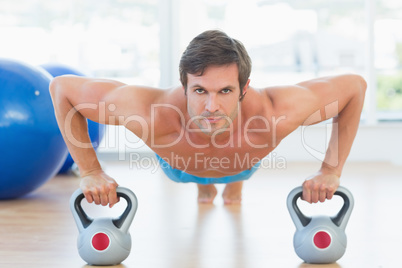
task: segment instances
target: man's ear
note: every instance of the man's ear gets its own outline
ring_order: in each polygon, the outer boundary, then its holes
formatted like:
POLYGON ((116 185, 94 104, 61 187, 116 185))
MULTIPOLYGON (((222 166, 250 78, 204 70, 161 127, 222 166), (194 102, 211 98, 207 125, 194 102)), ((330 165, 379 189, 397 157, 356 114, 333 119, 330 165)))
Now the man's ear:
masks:
POLYGON ((247 92, 248 86, 249 88, 250 79, 248 79, 247 82, 243 88, 243 93, 240 97, 239 99, 242 100, 246 94, 247 92))
POLYGON ((246 93, 249 86, 250 80, 251 79, 248 79, 246 84, 243 89, 243 93, 246 93))

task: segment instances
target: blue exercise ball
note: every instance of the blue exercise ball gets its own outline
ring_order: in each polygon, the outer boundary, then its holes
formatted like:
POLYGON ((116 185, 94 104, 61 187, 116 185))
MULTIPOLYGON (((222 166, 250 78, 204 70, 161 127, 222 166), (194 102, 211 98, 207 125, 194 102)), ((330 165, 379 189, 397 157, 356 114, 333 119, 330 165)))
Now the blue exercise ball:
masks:
MULTIPOLYGON (((54 77, 70 74, 75 75, 81 76, 85 76, 83 73, 71 67, 65 65, 54 63, 49 63, 41 65, 42 69, 43 68, 48 72, 54 77)), ((91 141, 93 146, 95 150, 99 147, 100 142, 104 135, 105 129, 105 125, 89 120, 88 120, 88 130, 91 141)), ((65 162, 58 173, 67 173, 70 169, 74 163, 74 161, 69 153, 65 162)))
POLYGON ((0 177, 0 199, 11 199, 23 196, 38 188, 56 174, 65 160, 67 152, 63 139, 58 127, 49 91, 49 86, 51 78, 48 73, 39 68, 17 61, 6 59, 0 59, 0 177))

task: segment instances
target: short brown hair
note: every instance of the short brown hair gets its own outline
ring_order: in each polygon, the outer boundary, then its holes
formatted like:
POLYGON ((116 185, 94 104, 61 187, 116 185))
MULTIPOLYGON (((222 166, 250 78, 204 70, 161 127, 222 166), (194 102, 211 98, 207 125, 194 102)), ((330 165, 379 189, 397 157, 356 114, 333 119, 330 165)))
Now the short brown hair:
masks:
POLYGON ((237 63, 239 74, 240 96, 243 96, 243 89, 249 78, 251 71, 251 60, 243 44, 237 40, 230 37, 224 32, 217 30, 208 30, 195 37, 188 45, 181 58, 179 67, 180 75, 180 80, 186 91, 188 79, 187 74, 197 74, 202 75, 205 69, 209 66, 217 65, 217 66, 237 63))

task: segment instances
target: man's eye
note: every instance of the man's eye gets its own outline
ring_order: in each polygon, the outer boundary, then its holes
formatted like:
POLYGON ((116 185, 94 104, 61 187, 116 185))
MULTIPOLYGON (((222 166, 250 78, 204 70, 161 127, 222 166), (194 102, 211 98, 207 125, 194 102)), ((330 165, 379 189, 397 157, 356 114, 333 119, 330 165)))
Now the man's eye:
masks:
POLYGON ((205 92, 204 89, 198 88, 200 89, 197 89, 193 90, 197 93, 201 94, 205 92))
POLYGON ((232 92, 232 90, 230 89, 223 89, 222 92, 223 93, 227 94, 228 93, 232 92))

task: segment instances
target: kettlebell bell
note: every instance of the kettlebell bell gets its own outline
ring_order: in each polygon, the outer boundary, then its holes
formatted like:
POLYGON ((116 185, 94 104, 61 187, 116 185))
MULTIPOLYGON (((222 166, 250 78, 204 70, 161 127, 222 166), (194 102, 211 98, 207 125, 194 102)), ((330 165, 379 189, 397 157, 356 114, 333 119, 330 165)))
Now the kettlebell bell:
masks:
POLYGON ((131 237, 129 233, 129 228, 136 212, 138 203, 135 194, 129 189, 121 187, 117 187, 116 191, 118 196, 124 198, 127 202, 127 206, 121 216, 115 219, 111 218, 99 218, 93 219, 89 218, 82 208, 81 203, 82 199, 84 199, 84 195, 81 189, 76 190, 72 195, 70 199, 70 208, 78 228, 79 234, 77 244, 79 254, 84 261, 91 265, 115 265, 120 263, 129 256, 131 248, 131 237))
POLYGON ((344 203, 341 209, 336 215, 332 217, 320 215, 319 216, 307 217, 302 213, 297 205, 297 199, 302 196, 302 186, 292 189, 287 198, 287 206, 291 217, 296 227, 296 231, 294 235, 293 243, 296 254, 307 263, 318 264, 326 264, 335 262, 343 256, 346 250, 347 242, 345 231, 346 226, 351 214, 354 204, 354 200, 350 191, 345 188, 340 186, 334 194, 343 198, 344 203))

